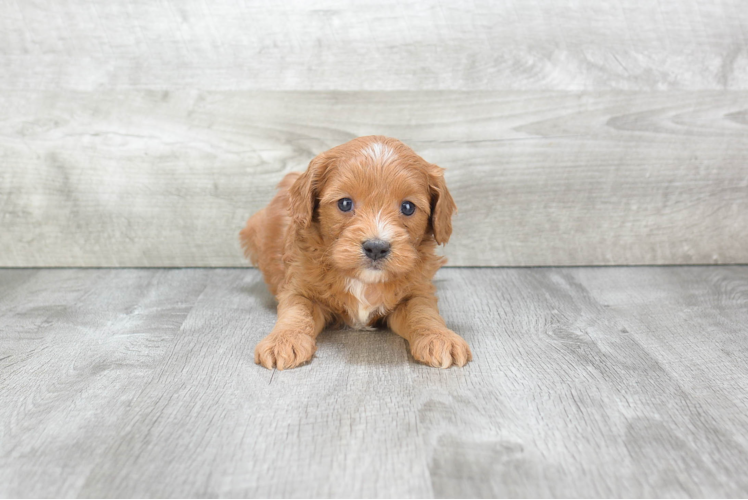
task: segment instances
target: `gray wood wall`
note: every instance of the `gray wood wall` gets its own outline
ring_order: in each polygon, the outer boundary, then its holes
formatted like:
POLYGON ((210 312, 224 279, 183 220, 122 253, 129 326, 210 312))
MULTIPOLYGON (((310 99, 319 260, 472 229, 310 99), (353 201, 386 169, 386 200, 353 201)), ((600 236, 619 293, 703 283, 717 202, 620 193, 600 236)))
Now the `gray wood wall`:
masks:
POLYGON ((447 180, 459 207, 453 240, 445 249, 452 265, 540 265, 748 263, 748 6, 745 1, 651 0, 553 0, 485 2, 331 1, 240 2, 196 0, 7 0, 0 3, 0 266, 244 266, 236 237, 246 217, 264 205, 285 172, 302 169, 315 154, 354 137, 377 133, 401 138, 429 160, 448 168, 447 180))

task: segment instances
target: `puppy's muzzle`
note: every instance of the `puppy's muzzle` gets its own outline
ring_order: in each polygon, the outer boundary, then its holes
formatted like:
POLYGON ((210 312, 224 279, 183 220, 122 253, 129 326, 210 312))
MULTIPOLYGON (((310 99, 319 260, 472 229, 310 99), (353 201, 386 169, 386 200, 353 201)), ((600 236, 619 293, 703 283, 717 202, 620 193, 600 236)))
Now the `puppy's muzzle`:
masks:
POLYGON ((385 258, 390 252, 390 243, 379 239, 371 239, 366 241, 361 245, 365 254, 370 260, 375 261, 385 258))

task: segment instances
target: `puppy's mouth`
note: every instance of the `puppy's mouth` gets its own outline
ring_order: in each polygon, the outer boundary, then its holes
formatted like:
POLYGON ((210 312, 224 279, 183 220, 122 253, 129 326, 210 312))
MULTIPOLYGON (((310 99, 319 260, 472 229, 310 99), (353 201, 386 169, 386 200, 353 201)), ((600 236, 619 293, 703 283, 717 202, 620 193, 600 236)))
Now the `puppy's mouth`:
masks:
POLYGON ((383 271, 386 265, 384 261, 380 260, 378 261, 369 261, 363 266, 365 270, 378 271, 383 271))
POLYGON ((369 262, 362 266, 357 273, 360 280, 369 283, 377 283, 386 281, 388 277, 385 268, 385 262, 375 261, 377 262, 369 262))

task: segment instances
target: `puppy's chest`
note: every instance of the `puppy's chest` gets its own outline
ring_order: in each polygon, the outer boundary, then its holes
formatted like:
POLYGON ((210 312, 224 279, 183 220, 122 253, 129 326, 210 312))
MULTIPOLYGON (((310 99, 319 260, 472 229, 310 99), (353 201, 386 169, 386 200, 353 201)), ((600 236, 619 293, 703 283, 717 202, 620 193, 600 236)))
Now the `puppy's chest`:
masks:
POLYGON ((353 327, 359 329, 365 329, 370 328, 371 323, 376 319, 381 317, 388 313, 393 301, 379 284, 368 284, 356 279, 348 279, 346 283, 346 290, 348 294, 348 299, 346 302, 346 311, 349 319, 348 323, 353 327))

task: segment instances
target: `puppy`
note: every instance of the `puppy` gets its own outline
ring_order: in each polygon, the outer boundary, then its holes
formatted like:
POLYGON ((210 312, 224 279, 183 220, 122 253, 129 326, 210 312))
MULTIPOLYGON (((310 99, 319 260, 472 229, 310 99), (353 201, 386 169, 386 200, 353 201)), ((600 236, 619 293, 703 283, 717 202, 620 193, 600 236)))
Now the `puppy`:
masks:
POLYGON ((269 205, 252 216, 239 236, 246 256, 262 271, 265 281, 278 301, 278 320, 271 333, 255 347, 255 362, 267 368, 293 368, 310 360, 316 350, 316 338, 327 323, 344 322, 358 330, 385 324, 408 341, 411 353, 416 360, 435 367, 463 366, 473 357, 465 340, 448 328, 439 313, 432 278, 446 260, 435 255, 436 244, 445 244, 452 233, 451 218, 456 206, 446 186, 442 168, 427 162, 399 140, 379 136, 356 138, 313 158, 305 173, 288 173, 279 185, 279 191, 269 205))

